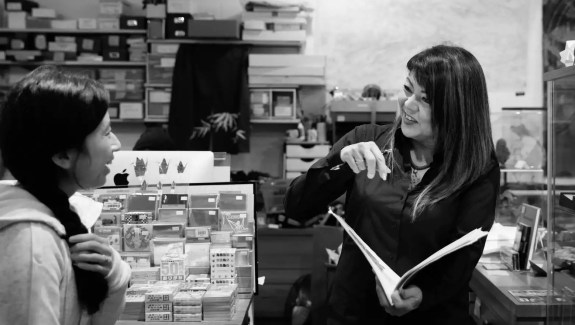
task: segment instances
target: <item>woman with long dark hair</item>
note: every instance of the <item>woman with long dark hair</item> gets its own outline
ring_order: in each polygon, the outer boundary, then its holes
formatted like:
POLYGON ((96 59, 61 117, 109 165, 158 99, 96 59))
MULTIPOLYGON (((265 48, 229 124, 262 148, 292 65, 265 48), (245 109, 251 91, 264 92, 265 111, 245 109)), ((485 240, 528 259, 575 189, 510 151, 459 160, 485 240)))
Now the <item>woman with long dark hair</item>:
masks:
MULTIPOLYGON (((407 62, 407 76, 403 85, 405 97, 399 100, 397 119, 390 126, 363 125, 354 129, 338 141, 327 156, 314 164, 306 173, 293 181, 286 195, 285 206, 288 217, 301 220, 324 212, 329 203, 346 192, 346 220, 383 261, 397 273, 401 275, 438 250, 476 228, 490 229, 494 221, 495 208, 499 187, 499 169, 492 139, 486 82, 481 66, 471 53, 461 47, 438 45, 416 54, 407 62)), ((484 239, 447 256, 419 272, 406 288, 392 294, 393 305, 387 301, 367 261, 351 239, 346 236, 329 300, 331 311, 329 324, 465 324, 471 321, 468 312, 468 283, 483 250, 484 239)))
POLYGON ((0 184, 0 268, 2 275, 0 279, 0 324, 114 324, 123 308, 125 292, 130 278, 130 269, 106 240, 89 233, 76 212, 70 205, 69 198, 78 190, 100 187, 104 184, 109 170, 107 166, 113 159, 113 153, 120 149, 120 143, 111 130, 108 108, 109 95, 100 83, 88 78, 64 72, 50 66, 42 66, 28 74, 11 89, 0 115, 0 148, 3 164, 16 180, 16 185, 0 184))

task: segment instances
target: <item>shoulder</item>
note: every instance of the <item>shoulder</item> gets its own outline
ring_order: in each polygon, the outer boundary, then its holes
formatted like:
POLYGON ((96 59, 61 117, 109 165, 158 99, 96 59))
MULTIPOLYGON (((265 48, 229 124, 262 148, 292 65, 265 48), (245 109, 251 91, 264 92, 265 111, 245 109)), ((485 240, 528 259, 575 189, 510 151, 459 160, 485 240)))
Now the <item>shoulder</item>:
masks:
POLYGON ((7 261, 2 268, 6 271, 2 274, 16 274, 20 277, 30 273, 31 270, 37 270, 44 274, 55 271, 58 273, 63 269, 68 262, 66 243, 56 232, 52 227, 43 223, 35 222, 17 222, 3 229, 0 233, 0 245, 5 248, 3 257, 3 261, 7 261))
POLYGON ((498 193, 500 184, 500 169, 499 165, 496 160, 492 160, 489 164, 485 170, 485 172, 474 181, 468 185, 465 191, 481 189, 485 193, 489 192, 493 192, 498 193))

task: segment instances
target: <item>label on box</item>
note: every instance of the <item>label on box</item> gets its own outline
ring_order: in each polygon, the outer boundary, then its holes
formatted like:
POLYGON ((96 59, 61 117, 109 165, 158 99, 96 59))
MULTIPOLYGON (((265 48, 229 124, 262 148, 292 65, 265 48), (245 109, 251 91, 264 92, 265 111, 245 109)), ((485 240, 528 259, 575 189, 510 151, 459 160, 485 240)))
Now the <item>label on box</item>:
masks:
POLYGON ((145 303, 145 311, 146 313, 159 312, 171 312, 172 310, 172 302, 160 302, 156 303, 152 302, 147 302, 149 303, 145 303))
POLYGON ((148 322, 171 322, 172 320, 172 312, 155 312, 153 313, 145 313, 145 321, 148 322))
POLYGON ((185 274, 184 259, 185 259, 183 255, 176 256, 172 256, 168 255, 169 256, 165 256, 161 259, 160 272, 160 281, 185 281, 185 274))

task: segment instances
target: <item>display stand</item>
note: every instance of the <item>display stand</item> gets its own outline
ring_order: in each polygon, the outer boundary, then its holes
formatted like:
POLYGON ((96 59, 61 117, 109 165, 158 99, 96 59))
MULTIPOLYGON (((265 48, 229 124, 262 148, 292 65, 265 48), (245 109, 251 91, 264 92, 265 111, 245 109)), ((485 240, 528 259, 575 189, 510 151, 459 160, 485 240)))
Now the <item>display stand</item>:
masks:
POLYGON ((182 317, 194 317, 192 322, 202 324, 247 324, 253 313, 253 295, 257 293, 257 251, 255 221, 255 198, 256 184, 252 182, 169 184, 152 184, 144 186, 114 186, 97 189, 87 194, 103 203, 104 208, 94 227, 94 233, 107 238, 112 245, 132 267, 131 286, 128 290, 125 309, 117 323, 126 325, 180 323, 182 317), (165 295, 159 288, 175 283, 180 284, 170 299, 155 301, 148 294, 165 295), (188 305, 177 304, 176 292, 202 292, 200 296, 188 305), (221 288, 232 287, 227 296, 207 297, 214 286, 221 288), (169 304, 170 309, 152 310, 147 309, 162 303, 169 304), (189 306, 191 313, 182 312, 183 306, 189 306), (160 320, 166 312, 170 314, 170 318, 160 320), (143 290, 148 293, 138 293, 143 290))
POLYGON ((244 298, 238 299, 236 307, 236 312, 234 316, 231 320, 227 321, 212 321, 190 322, 154 322, 132 321, 120 320, 116 322, 116 325, 155 325, 178 324, 187 324, 210 325, 236 325, 249 324, 249 320, 251 319, 249 311, 254 298, 252 297, 248 298, 244 298))

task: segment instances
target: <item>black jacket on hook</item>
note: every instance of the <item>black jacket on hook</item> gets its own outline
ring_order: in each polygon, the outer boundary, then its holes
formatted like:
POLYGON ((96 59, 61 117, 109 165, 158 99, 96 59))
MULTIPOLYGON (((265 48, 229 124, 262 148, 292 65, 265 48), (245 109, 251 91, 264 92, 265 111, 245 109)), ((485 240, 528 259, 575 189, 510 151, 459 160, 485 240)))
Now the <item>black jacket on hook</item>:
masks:
POLYGON ((242 45, 212 44, 180 44, 176 57, 172 83, 172 88, 168 128, 169 133, 179 150, 206 150, 232 153, 249 152, 249 95, 247 71, 248 61, 248 48, 242 45), (208 116, 220 113, 238 114, 236 128, 226 131, 221 129, 217 131, 213 128, 204 136, 191 138, 195 128, 205 125, 202 121, 208 122, 208 116), (235 137, 238 130, 244 130, 245 140, 235 137))

